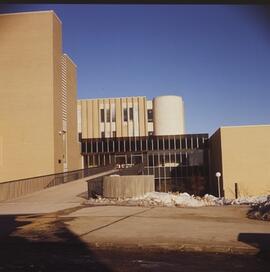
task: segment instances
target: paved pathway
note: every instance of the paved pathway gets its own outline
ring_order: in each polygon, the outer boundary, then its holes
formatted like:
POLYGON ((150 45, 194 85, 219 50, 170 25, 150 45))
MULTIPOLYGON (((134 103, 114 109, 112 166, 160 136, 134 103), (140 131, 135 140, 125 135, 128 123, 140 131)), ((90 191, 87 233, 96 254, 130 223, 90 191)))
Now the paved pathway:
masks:
POLYGON ((89 207, 78 210, 64 217, 68 217, 73 219, 66 222, 68 229, 79 237, 83 241, 93 246, 110 247, 123 247, 162 248, 192 250, 201 250, 221 252, 257 252, 258 249, 267 246, 270 251, 270 222, 253 220, 246 218, 247 206, 229 206, 213 207, 191 208, 173 208, 157 207, 153 208, 137 207, 105 206, 98 207, 89 207))
MULTIPOLYGON (((15 199, 2 202, 0 202, 0 215, 7 214, 11 215, 14 214, 37 214, 55 212, 61 210, 78 206, 87 198, 87 183, 85 182, 86 178, 82 178, 84 179, 63 184, 40 191, 36 192, 32 194, 15 199)), ((105 172, 88 177, 87 179, 92 179, 101 176, 112 174, 119 170, 111 170, 106 172, 105 172)))

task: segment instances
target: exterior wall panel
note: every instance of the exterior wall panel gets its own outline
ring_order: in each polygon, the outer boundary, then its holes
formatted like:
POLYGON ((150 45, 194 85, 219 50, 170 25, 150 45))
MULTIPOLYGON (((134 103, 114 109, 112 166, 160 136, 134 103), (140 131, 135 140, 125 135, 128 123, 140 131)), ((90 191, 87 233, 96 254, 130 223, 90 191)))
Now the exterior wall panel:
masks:
POLYGON ((223 171, 223 175, 225 195, 227 197, 234 197, 235 195, 234 187, 237 182, 240 196, 265 195, 269 194, 270 190, 270 140, 270 126, 244 126, 242 127, 221 127, 221 134, 222 157, 223 171))
POLYGON ((88 99, 78 100, 78 112, 81 112, 80 121, 82 128, 82 138, 101 138, 101 133, 105 133, 105 138, 113 137, 114 130, 117 137, 121 137, 144 136, 148 135, 147 108, 147 102, 145 97, 128 97, 126 98, 116 98, 94 99, 88 99), (100 115, 100 110, 104 108, 104 122, 101 122, 100 115), (127 115, 127 121, 124 121, 124 109, 126 109, 127 115), (110 120, 107 120, 107 109, 110 113, 110 120), (113 111, 115 114, 115 121, 112 120, 113 111), (133 111, 133 118, 131 118, 130 111, 133 111))
POLYGON ((54 115, 53 92, 53 82, 54 78, 52 69, 53 65, 53 12, 41 12, 39 13, 23 13, 19 14, 0 15, 0 34, 1 38, 0 49, 0 132, 3 144, 2 147, 2 163, 0 166, 0 181, 5 181, 17 179, 25 177, 54 173, 54 134, 53 121, 54 115))

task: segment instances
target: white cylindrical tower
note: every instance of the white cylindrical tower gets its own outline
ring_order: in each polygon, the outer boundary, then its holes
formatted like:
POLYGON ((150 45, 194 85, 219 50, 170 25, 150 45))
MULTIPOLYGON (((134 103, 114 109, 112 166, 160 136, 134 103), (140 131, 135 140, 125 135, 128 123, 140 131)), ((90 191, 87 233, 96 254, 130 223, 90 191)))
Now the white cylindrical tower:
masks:
POLYGON ((185 133, 184 128, 184 103, 182 97, 173 95, 168 95, 164 96, 158 96, 153 99, 153 115, 154 131, 154 135, 177 135, 185 133))

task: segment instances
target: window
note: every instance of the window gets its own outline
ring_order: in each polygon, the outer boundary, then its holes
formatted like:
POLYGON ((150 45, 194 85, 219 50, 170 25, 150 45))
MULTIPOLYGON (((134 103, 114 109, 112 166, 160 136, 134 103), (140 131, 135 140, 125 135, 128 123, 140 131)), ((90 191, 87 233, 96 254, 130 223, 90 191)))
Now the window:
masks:
POLYGON ((148 136, 153 136, 153 131, 149 131, 148 134, 148 136))
POLYGON ((110 109, 106 109, 106 122, 110 122, 110 109))
POLYGON ((129 120, 132 121, 133 121, 133 108, 129 108, 129 120))
POLYGON ((116 135, 116 131, 112 131, 112 137, 114 137, 115 139, 116 135))
POLYGON ((148 117, 148 122, 153 122, 153 110, 152 109, 148 109, 147 111, 148 117))
POLYGON ((101 138, 105 138, 105 132, 101 132, 101 138))
POLYGON ((116 117, 115 106, 113 103, 111 106, 111 107, 112 122, 115 122, 116 121, 116 117))
POLYGON ((104 109, 100 109, 100 121, 103 122, 104 122, 104 109))
POLYGON ((125 108, 124 107, 123 112, 124 121, 128 121, 128 119, 127 108, 125 108))

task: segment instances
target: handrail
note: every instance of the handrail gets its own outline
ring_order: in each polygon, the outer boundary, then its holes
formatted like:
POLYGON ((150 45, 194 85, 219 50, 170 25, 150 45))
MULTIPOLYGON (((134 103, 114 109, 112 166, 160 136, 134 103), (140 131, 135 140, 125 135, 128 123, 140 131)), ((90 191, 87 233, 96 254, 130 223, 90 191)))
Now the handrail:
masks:
POLYGON ((3 201, 12 199, 32 193, 38 191, 65 183, 73 181, 92 175, 107 171, 115 168, 114 164, 105 166, 89 168, 66 172, 59 173, 47 175, 15 180, 0 183, 0 201, 3 201))

